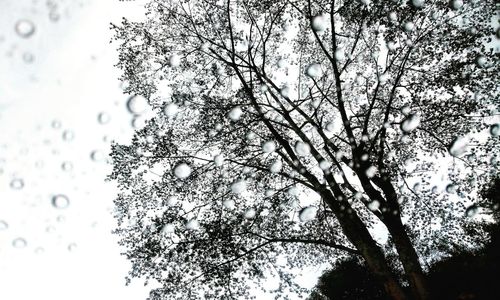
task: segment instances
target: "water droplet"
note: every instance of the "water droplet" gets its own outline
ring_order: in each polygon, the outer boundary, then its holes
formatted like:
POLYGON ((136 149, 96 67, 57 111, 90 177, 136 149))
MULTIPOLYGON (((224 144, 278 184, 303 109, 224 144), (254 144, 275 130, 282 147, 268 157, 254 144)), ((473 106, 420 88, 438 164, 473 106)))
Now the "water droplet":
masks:
POLYGON ((308 206, 301 209, 301 211, 299 213, 299 217, 300 221, 305 222, 312 220, 316 217, 317 212, 317 208, 313 206, 308 206))
POLYGON ((368 204, 368 208, 373 211, 377 211, 378 210, 380 206, 380 202, 376 200, 373 201, 368 204))
POLYGON ((165 204, 169 206, 173 206, 177 204, 178 202, 178 197, 176 196, 169 196, 166 200, 165 204))
POLYGON ((325 160, 321 160, 319 164, 320 169, 322 169, 324 171, 329 170, 331 166, 331 163, 329 161, 325 160))
POLYGON ((163 235, 164 234, 169 234, 174 233, 175 229, 174 225, 169 223, 168 223, 164 225, 161 231, 163 235))
POLYGON ((3 230, 9 229, 8 228, 9 226, 7 222, 3 220, 0 220, 0 231, 3 230))
POLYGON ((223 165, 224 161, 224 157, 223 154, 219 154, 214 157, 214 161, 215 165, 219 167, 223 165))
POLYGON ((456 192, 456 186, 453 184, 448 184, 445 189, 447 193, 448 193, 452 194, 456 192))
POLYGON ((181 163, 174 168, 174 174, 177 178, 182 179, 184 179, 190 176, 191 172, 191 167, 185 163, 181 163))
POLYGON ((66 161, 61 164, 61 166, 62 170, 68 172, 72 170, 73 170, 73 164, 71 162, 67 161, 66 161))
POLYGON ((61 128, 62 125, 60 121, 58 120, 53 120, 51 124, 52 128, 57 129, 61 128))
POLYGON ((60 17, 60 14, 58 12, 54 11, 50 11, 49 14, 49 19, 53 22, 55 22, 59 21, 60 17))
POLYGON ((416 8, 422 8, 424 6, 424 2, 426 1, 422 0, 412 0, 412 5, 416 8))
POLYGON ((163 110, 165 114, 168 118, 172 118, 177 114, 179 110, 179 106, 176 104, 172 102, 171 102, 167 104, 166 104, 163 110))
POLYGON ((289 98, 290 94, 290 88, 287 86, 285 86, 281 88, 280 91, 281 96, 285 98, 289 98))
POLYGON ((367 177, 370 178, 374 177, 376 175, 377 169, 376 167, 372 165, 368 168, 367 169, 365 172, 367 177))
POLYGON ((246 183, 243 179, 239 179, 232 183, 230 188, 232 193, 239 194, 245 191, 246 189, 246 183))
POLYGON ((476 205, 474 204, 470 206, 466 209, 466 216, 471 218, 475 216, 479 211, 479 207, 476 205))
POLYGON ((239 107, 234 107, 229 111, 228 116, 231 120, 236 121, 238 121, 241 117, 243 113, 242 109, 239 107))
POLYGON ((130 97, 127 102, 127 107, 128 111, 132 114, 137 115, 141 114, 145 112, 148 106, 147 99, 144 97, 139 95, 135 95, 135 96, 130 97))
POLYGON ((224 200, 222 203, 225 208, 229 210, 233 210, 235 208, 235 204, 234 200, 230 199, 226 199, 228 200, 224 200))
POLYGON ((397 16, 396 12, 390 12, 388 16, 389 20, 392 22, 396 22, 397 20, 397 16))
POLYGON ((290 187, 287 191, 288 195, 293 196, 298 196, 299 194, 299 189, 295 186, 290 187))
POLYGON ((111 119, 111 117, 108 113, 104 112, 100 112, 97 117, 99 124, 103 124, 102 125, 109 123, 111 119))
POLYGON ((22 58, 25 63, 30 64, 34 61, 34 56, 33 54, 29 52, 25 52, 24 54, 23 52, 22 58))
POLYGON ((313 63, 306 68, 306 75, 312 78, 316 78, 321 76, 322 74, 321 65, 317 63, 313 63))
POLYGON ((321 32, 325 30, 326 28, 326 21, 324 16, 320 15, 316 16, 314 16, 311 20, 311 27, 314 31, 319 32, 321 32))
POLYGON ((459 10, 463 5, 463 1, 461 0, 451 0, 449 6, 450 4, 450 7, 454 10, 459 10))
POLYGON ((500 124, 494 124, 490 126, 490 132, 491 136, 496 137, 498 137, 500 134, 500 124))
POLYGON ((101 162, 105 160, 105 155, 99 150, 93 150, 90 154, 90 158, 95 162, 101 162))
POLYGON ((181 60, 180 56, 176 54, 172 54, 169 58, 169 65, 172 67, 178 67, 180 65, 181 61, 181 60))
POLYGON ((77 250, 77 244, 75 243, 70 243, 67 248, 68 250, 68 251, 72 252, 76 250, 77 250))
POLYGON ((250 131, 250 133, 249 131, 246 135, 246 138, 248 141, 253 140, 256 136, 256 134, 255 133, 250 131))
POLYGON ((14 178, 10 183, 10 187, 15 190, 19 190, 23 188, 25 184, 24 185, 24 180, 19 178, 14 178))
POLYGON ((279 173, 281 170, 283 165, 281 161, 282 160, 276 160, 270 165, 270 169, 269 167, 271 173, 279 173))
POLYGON ((35 32, 35 26, 33 22, 29 20, 23 19, 18 21, 17 21, 15 25, 15 30, 18 35, 23 38, 28 38, 32 36, 35 32))
POLYGON ((344 60, 345 58, 345 53, 344 49, 339 47, 335 50, 334 55, 335 60, 340 61, 340 60, 344 60))
POLYGON ((51 200, 51 203, 54 208, 60 209, 64 209, 68 207, 70 203, 69 199, 66 195, 60 194, 56 195, 54 195, 51 200))
POLYGON ((36 253, 34 254, 43 254, 45 251, 46 250, 42 247, 37 247, 34 252, 36 253))
POLYGON ((414 114, 410 114, 401 124, 401 128, 404 132, 408 133, 416 129, 420 124, 420 118, 418 115, 414 114))
POLYGON ((469 140, 465 137, 456 137, 452 142, 449 147, 449 153, 453 156, 458 157, 464 154, 467 150, 468 144, 469 144, 469 140))
POLYGON ((487 58, 485 56, 481 55, 476 58, 476 63, 478 67, 483 68, 486 66, 487 62, 487 58))
POLYGON ((415 26, 413 22, 409 21, 408 21, 404 23, 403 27, 405 31, 409 32, 413 31, 415 26))
POLYGON ((193 219, 189 220, 186 224, 186 229, 191 230, 197 230, 199 227, 199 223, 196 219, 193 219))
POLYGON ((12 246, 19 249, 21 248, 25 248, 27 246, 27 242, 24 238, 18 237, 12 241, 12 246))
POLYGON ((62 135, 63 140, 67 142, 72 141, 74 139, 74 135, 73 131, 69 130, 65 130, 62 135))
POLYGON ((256 214, 256 210, 253 208, 248 208, 244 213, 244 218, 247 219, 252 219, 254 218, 256 214))
POLYGON ((308 144, 304 142, 299 142, 301 141, 297 142, 295 146, 295 150, 298 156, 306 156, 310 154, 311 149, 309 145, 310 144, 308 144))
POLYGON ((262 146, 262 151, 265 153, 271 153, 275 151, 276 150, 276 146, 275 142, 271 140, 272 141, 266 141, 262 146))

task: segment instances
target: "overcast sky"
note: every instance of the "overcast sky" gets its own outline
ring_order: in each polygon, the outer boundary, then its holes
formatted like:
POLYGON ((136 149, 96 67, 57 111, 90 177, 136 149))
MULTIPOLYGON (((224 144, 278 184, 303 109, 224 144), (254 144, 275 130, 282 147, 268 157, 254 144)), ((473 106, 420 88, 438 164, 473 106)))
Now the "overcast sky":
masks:
POLYGON ((133 131, 131 124, 132 116, 125 110, 127 97, 121 93, 118 73, 113 67, 117 58, 110 40, 109 22, 119 22, 122 16, 136 17, 141 15, 141 1, 123 2, 116 0, 0 0, 0 299, 10 300, 45 299, 146 299, 149 290, 138 281, 125 288, 124 277, 131 266, 120 254, 120 250, 110 232, 114 225, 110 212, 115 191, 112 185, 103 181, 110 168, 104 160, 111 140, 127 141, 133 131))

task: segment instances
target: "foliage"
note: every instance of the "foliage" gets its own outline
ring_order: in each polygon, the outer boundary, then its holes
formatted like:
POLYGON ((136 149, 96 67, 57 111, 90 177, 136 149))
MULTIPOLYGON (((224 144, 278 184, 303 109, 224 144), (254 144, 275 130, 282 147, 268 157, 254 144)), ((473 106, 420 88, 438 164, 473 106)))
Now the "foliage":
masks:
POLYGON ((255 288, 269 289, 284 298, 293 293, 306 293, 294 280, 296 270, 328 263, 347 254, 361 256, 394 299, 405 297, 385 256, 398 252, 399 266, 404 270, 416 298, 427 299, 419 257, 430 260, 445 240, 471 246, 477 242, 462 232, 466 203, 471 202, 479 186, 498 165, 493 151, 498 151, 497 97, 498 54, 486 46, 496 34, 490 22, 496 15, 494 2, 428 1, 422 6, 402 1, 223 1, 207 0, 173 1, 150 0, 146 19, 142 22, 123 21, 122 25, 113 25, 120 46, 118 67, 123 70, 123 79, 129 81, 128 94, 144 96, 158 115, 137 131, 130 145, 114 145, 112 153, 114 168, 110 178, 117 181, 121 191, 116 200, 117 233, 133 266, 130 276, 152 278, 162 286, 151 291, 151 299, 204 298, 248 298, 255 288), (392 248, 384 250, 375 243, 368 230, 376 222, 382 222, 390 233, 392 248), (277 288, 262 284, 274 277, 280 281, 277 288), (491 134, 483 141, 478 137, 491 126, 491 134))

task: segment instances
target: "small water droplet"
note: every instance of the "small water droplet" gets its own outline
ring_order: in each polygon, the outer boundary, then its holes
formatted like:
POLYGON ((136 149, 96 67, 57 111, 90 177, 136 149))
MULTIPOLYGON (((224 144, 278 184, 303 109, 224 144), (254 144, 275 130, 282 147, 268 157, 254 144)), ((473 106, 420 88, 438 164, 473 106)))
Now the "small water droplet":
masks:
POLYGON ((479 211, 479 207, 476 205, 474 204, 470 206, 466 209, 466 216, 471 218, 475 216, 478 212, 479 211))
POLYGON ((70 243, 67 248, 68 250, 68 251, 72 252, 76 250, 77 250, 77 244, 75 243, 70 243))
POLYGON ((10 183, 10 187, 15 190, 20 190, 24 188, 25 184, 23 179, 19 178, 14 178, 10 183))
POLYGON ((498 137, 500 134, 500 124, 494 124, 490 126, 490 131, 489 129, 491 136, 496 137, 498 137))
POLYGON ((28 38, 32 36, 35 32, 35 26, 33 22, 29 20, 25 19, 20 19, 22 20, 17 21, 15 25, 15 30, 18 35, 23 38, 28 38))
POLYGON ((69 130, 65 130, 63 133, 62 137, 64 141, 68 142, 73 140, 74 139, 74 135, 73 131, 69 130))
POLYGON ((298 156, 307 156, 310 154, 311 148, 307 143, 299 141, 295 145, 295 150, 298 156))
POLYGON ((169 65, 172 67, 178 67, 181 63, 181 58, 180 56, 176 54, 172 54, 169 58, 169 65))
POLYGON ((165 114, 168 118, 172 118, 177 114, 179 110, 179 106, 176 104, 172 102, 167 104, 166 104, 163 110, 165 114))
POLYGON ((226 199, 228 200, 224 200, 222 203, 225 208, 229 210, 233 210, 235 208, 235 204, 234 200, 230 199, 226 199))
POLYGON ((9 229, 8 228, 9 226, 7 222, 3 220, 0 220, 0 231, 3 230, 9 229))
POLYGON ((182 179, 184 179, 190 176, 191 172, 191 167, 185 163, 181 163, 174 168, 174 174, 177 178, 182 179))
POLYGON ((70 203, 69 199, 66 195, 60 194, 53 196, 51 200, 51 203, 53 207, 59 209, 63 209, 68 207, 70 203))
POLYGON ((300 221, 305 222, 312 220, 316 217, 317 212, 317 208, 313 206, 308 206, 301 209, 301 211, 299 213, 299 217, 300 221))
POLYGON ((62 170, 68 172, 72 170, 73 170, 73 164, 71 162, 67 161, 66 161, 61 164, 61 166, 62 170))
POLYGON ((456 192, 456 186, 453 184, 448 184, 445 189, 447 193, 448 193, 452 194, 456 192))
POLYGON ((241 117, 243 113, 242 109, 238 106, 233 108, 229 111, 228 116, 232 121, 238 121, 241 117))
POLYGON ((30 64, 34 61, 34 56, 33 54, 29 52, 25 52, 24 54, 23 52, 22 58, 25 63, 30 64))
POLYGON ((111 119, 111 116, 106 112, 100 112, 97 117, 99 124, 103 124, 102 125, 109 123, 111 119))
POLYGON ((316 78, 321 76, 322 74, 321 65, 317 63, 313 63, 306 68, 306 75, 312 78, 316 78))
POLYGON ((12 246, 17 249, 24 248, 27 246, 27 242, 24 238, 18 237, 12 241, 12 246))
POLYGON ((274 141, 266 141, 262 146, 262 151, 265 153, 271 153, 275 151, 276 149, 276 145, 274 141))
POLYGON ((467 150, 467 149, 469 142, 467 138, 465 137, 456 137, 452 142, 449 147, 449 153, 453 156, 458 157, 464 154, 467 150))
POLYGON ((105 160, 105 155, 99 150, 95 150, 91 152, 90 157, 94 162, 101 162, 105 160))
POLYGON ((414 114, 410 114, 401 124, 401 128, 404 132, 408 133, 416 129, 420 124, 420 118, 418 115, 414 114))

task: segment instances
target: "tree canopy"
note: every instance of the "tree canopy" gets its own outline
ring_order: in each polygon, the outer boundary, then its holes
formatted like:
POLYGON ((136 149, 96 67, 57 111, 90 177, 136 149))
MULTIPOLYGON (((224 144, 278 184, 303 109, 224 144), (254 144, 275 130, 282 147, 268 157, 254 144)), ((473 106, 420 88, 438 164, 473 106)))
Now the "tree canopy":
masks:
POLYGON ((299 269, 328 264, 343 256, 360 256, 392 299, 430 299, 422 263, 438 258, 444 240, 471 247, 480 242, 484 234, 466 235, 463 225, 475 214, 466 208, 473 203, 479 186, 491 178, 499 164, 497 159, 500 127, 498 123, 498 53, 492 45, 498 42, 498 13, 494 1, 322 1, 194 0, 178 1, 150 0, 144 21, 112 25, 119 48, 119 66, 128 85, 129 106, 145 98, 157 114, 125 145, 113 144, 112 156, 114 168, 110 176, 122 190, 115 201, 120 241, 133 266, 129 276, 153 279, 161 285, 151 291, 151 299, 246 298, 255 295, 256 288, 269 289, 279 297, 308 292, 294 280, 299 269), (382 245, 375 240, 374 224, 383 224, 390 238, 382 245), (270 288, 264 283, 277 277, 280 285, 270 288), (398 263, 394 265, 386 257, 397 254, 398 263), (401 282, 409 283, 411 295, 404 290, 401 282))

